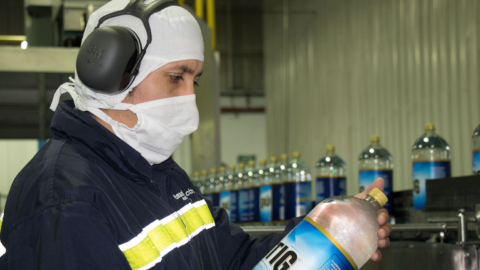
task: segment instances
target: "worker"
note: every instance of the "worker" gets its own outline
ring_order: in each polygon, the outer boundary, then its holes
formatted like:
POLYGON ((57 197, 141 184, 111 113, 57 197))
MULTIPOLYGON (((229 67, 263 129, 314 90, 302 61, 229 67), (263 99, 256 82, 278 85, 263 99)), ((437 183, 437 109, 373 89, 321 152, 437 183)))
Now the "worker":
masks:
MULTIPOLYGON (((189 12, 172 1, 113 0, 94 12, 89 19, 78 55, 74 81, 60 86, 54 97, 51 108, 55 113, 51 127, 52 138, 35 156, 16 177, 7 198, 0 234, 2 249, 0 260, 0 269, 20 270, 101 269, 159 269, 172 270, 203 269, 207 270, 252 269, 302 218, 291 219, 282 234, 251 238, 238 226, 229 222, 226 211, 211 204, 192 183, 187 175, 170 157, 184 138, 196 130, 199 124, 199 115, 195 101, 195 87, 203 73, 204 45, 200 28, 196 20, 189 12), (69 93, 74 100, 59 102, 62 93, 69 93)), ((384 209, 379 215, 379 247, 388 246, 391 227, 387 222, 388 214, 384 209)), ((383 188, 383 180, 379 179, 371 187, 383 188)), ((371 258, 379 261, 381 252, 377 251, 371 258)))

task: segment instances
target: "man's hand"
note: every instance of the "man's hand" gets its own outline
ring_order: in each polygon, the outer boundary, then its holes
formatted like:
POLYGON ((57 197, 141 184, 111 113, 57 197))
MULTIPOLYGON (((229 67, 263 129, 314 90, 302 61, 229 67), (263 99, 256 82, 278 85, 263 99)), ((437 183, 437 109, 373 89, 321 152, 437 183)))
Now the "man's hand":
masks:
MULTIPOLYGON (((392 229, 392 225, 388 221, 389 216, 387 210, 382 207, 378 212, 377 221, 380 227, 377 234, 379 238, 377 244, 379 248, 384 248, 386 247, 391 243, 388 237, 392 229)), ((383 178, 377 178, 366 190, 354 196, 361 199, 366 199, 368 193, 375 188, 377 188, 382 191, 383 191, 385 183, 383 178)), ((371 261, 381 261, 381 252, 378 248, 377 250, 371 257, 371 261)))

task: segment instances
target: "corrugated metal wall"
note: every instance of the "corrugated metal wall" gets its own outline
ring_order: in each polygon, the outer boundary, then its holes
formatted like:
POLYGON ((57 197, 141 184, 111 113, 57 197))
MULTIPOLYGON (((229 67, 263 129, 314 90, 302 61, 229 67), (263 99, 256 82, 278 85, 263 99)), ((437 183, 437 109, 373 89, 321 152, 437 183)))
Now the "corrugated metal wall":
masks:
POLYGON ((452 149, 452 176, 471 174, 471 136, 475 127, 480 123, 480 95, 478 86, 479 62, 478 53, 480 32, 480 3, 476 0, 371 0, 367 1, 345 0, 314 0, 294 1, 266 0, 264 19, 265 83, 267 102, 267 133, 269 154, 277 155, 283 152, 301 151, 304 158, 312 167, 317 159, 324 154, 326 144, 335 144, 338 153, 348 164, 348 191, 351 195, 358 190, 357 157, 368 144, 370 135, 379 135, 382 143, 394 156, 394 191, 412 189, 410 151, 413 142, 423 133, 423 127, 426 122, 436 123, 437 132, 448 141, 452 149))

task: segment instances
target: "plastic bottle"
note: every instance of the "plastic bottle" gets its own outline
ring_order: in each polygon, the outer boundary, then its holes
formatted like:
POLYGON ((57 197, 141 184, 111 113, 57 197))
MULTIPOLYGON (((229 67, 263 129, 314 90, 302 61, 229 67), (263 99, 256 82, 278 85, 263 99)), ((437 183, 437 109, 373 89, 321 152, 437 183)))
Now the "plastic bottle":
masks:
POLYGON ((316 164, 317 171, 316 186, 316 196, 315 200, 317 204, 327 198, 335 196, 346 195, 346 164, 340 157, 335 154, 335 147, 332 145, 327 145, 327 151, 325 156, 319 160, 316 164))
POLYGON ((255 223, 260 221, 260 207, 259 203, 260 197, 260 187, 258 171, 255 166, 255 161, 251 160, 248 163, 248 167, 246 168, 249 184, 250 207, 250 218, 248 222, 255 223))
POLYGON ((412 161, 413 189, 414 209, 422 209, 426 204, 426 179, 432 179, 451 177, 450 152, 450 148, 447 142, 441 137, 435 133, 435 126, 431 123, 427 123, 425 126, 425 132, 414 144, 412 148, 412 161))
POLYGON ((228 184, 228 176, 226 173, 226 168, 222 166, 220 168, 219 166, 219 171, 216 180, 216 189, 219 193, 219 201, 220 207, 221 207, 226 210, 227 214, 230 219, 231 214, 230 201, 230 193, 228 184))
POLYGON ((361 153, 358 160, 359 170, 359 191, 363 192, 376 178, 381 177, 385 180, 385 186, 383 193, 388 197, 388 203, 386 203, 385 207, 393 219, 393 159, 389 151, 380 145, 380 140, 379 136, 371 136, 370 140, 371 144, 361 153))
POLYGON ((238 218, 238 222, 242 223, 246 223, 250 221, 250 187, 247 174, 245 171, 245 167, 244 163, 238 163, 238 183, 239 188, 238 195, 238 211, 239 213, 238 218))
POLYGON ((191 181, 203 194, 203 192, 202 187, 203 189, 203 183, 201 181, 200 172, 196 171, 193 174, 193 178, 192 176, 191 181))
POLYGON ((262 211, 266 208, 270 208, 271 206, 271 189, 266 190, 265 187, 270 187, 269 183, 266 186, 265 181, 269 182, 268 181, 269 177, 269 173, 266 160, 265 159, 261 159, 260 161, 259 159, 258 177, 259 189, 259 203, 258 207, 259 215, 259 221, 263 224, 270 222, 271 222, 271 214, 269 219, 265 220, 265 217, 262 217, 262 211))
POLYGON ((287 179, 285 183, 285 218, 286 220, 307 214, 312 208, 312 196, 311 175, 309 166, 301 160, 301 156, 300 152, 293 152, 293 158, 286 168, 287 174, 287 179))
POLYGON ((473 171, 473 175, 480 175, 480 125, 474 130, 472 138, 473 144, 472 167, 473 171))
POLYGON ((277 158, 274 156, 270 156, 269 163, 264 170, 264 175, 262 183, 261 181, 260 194, 260 218, 261 222, 265 223, 278 222, 284 220, 284 187, 283 182, 281 176, 281 172, 280 165, 277 164, 277 158))
POLYGON ((253 270, 269 270, 278 269, 301 270, 352 270, 361 268, 376 250, 378 238, 377 234, 379 227, 377 220, 377 212, 387 201, 386 197, 379 189, 374 189, 368 194, 366 199, 362 200, 354 197, 346 196, 333 197, 325 200, 314 208, 305 219, 301 222, 255 266, 253 270))
POLYGON ((224 187, 224 190, 228 190, 230 197, 230 221, 235 223, 238 222, 238 190, 239 188, 238 173, 234 164, 229 166, 230 171, 227 177, 228 178, 226 187, 224 187))
POLYGON ((210 173, 207 180, 208 189, 208 193, 209 197, 206 197, 210 199, 213 205, 214 206, 218 206, 220 205, 219 198, 219 192, 217 184, 217 171, 215 168, 211 168, 210 173))

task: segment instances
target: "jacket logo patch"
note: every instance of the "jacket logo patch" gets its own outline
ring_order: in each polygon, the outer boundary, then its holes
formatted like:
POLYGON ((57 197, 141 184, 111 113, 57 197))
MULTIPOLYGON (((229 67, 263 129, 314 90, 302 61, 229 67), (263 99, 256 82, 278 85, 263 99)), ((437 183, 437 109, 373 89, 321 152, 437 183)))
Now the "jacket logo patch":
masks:
POLYGON ((185 193, 182 191, 181 191, 178 193, 173 195, 174 198, 178 200, 178 199, 182 198, 183 200, 187 200, 189 196, 195 193, 194 190, 190 189, 188 189, 185 193))

